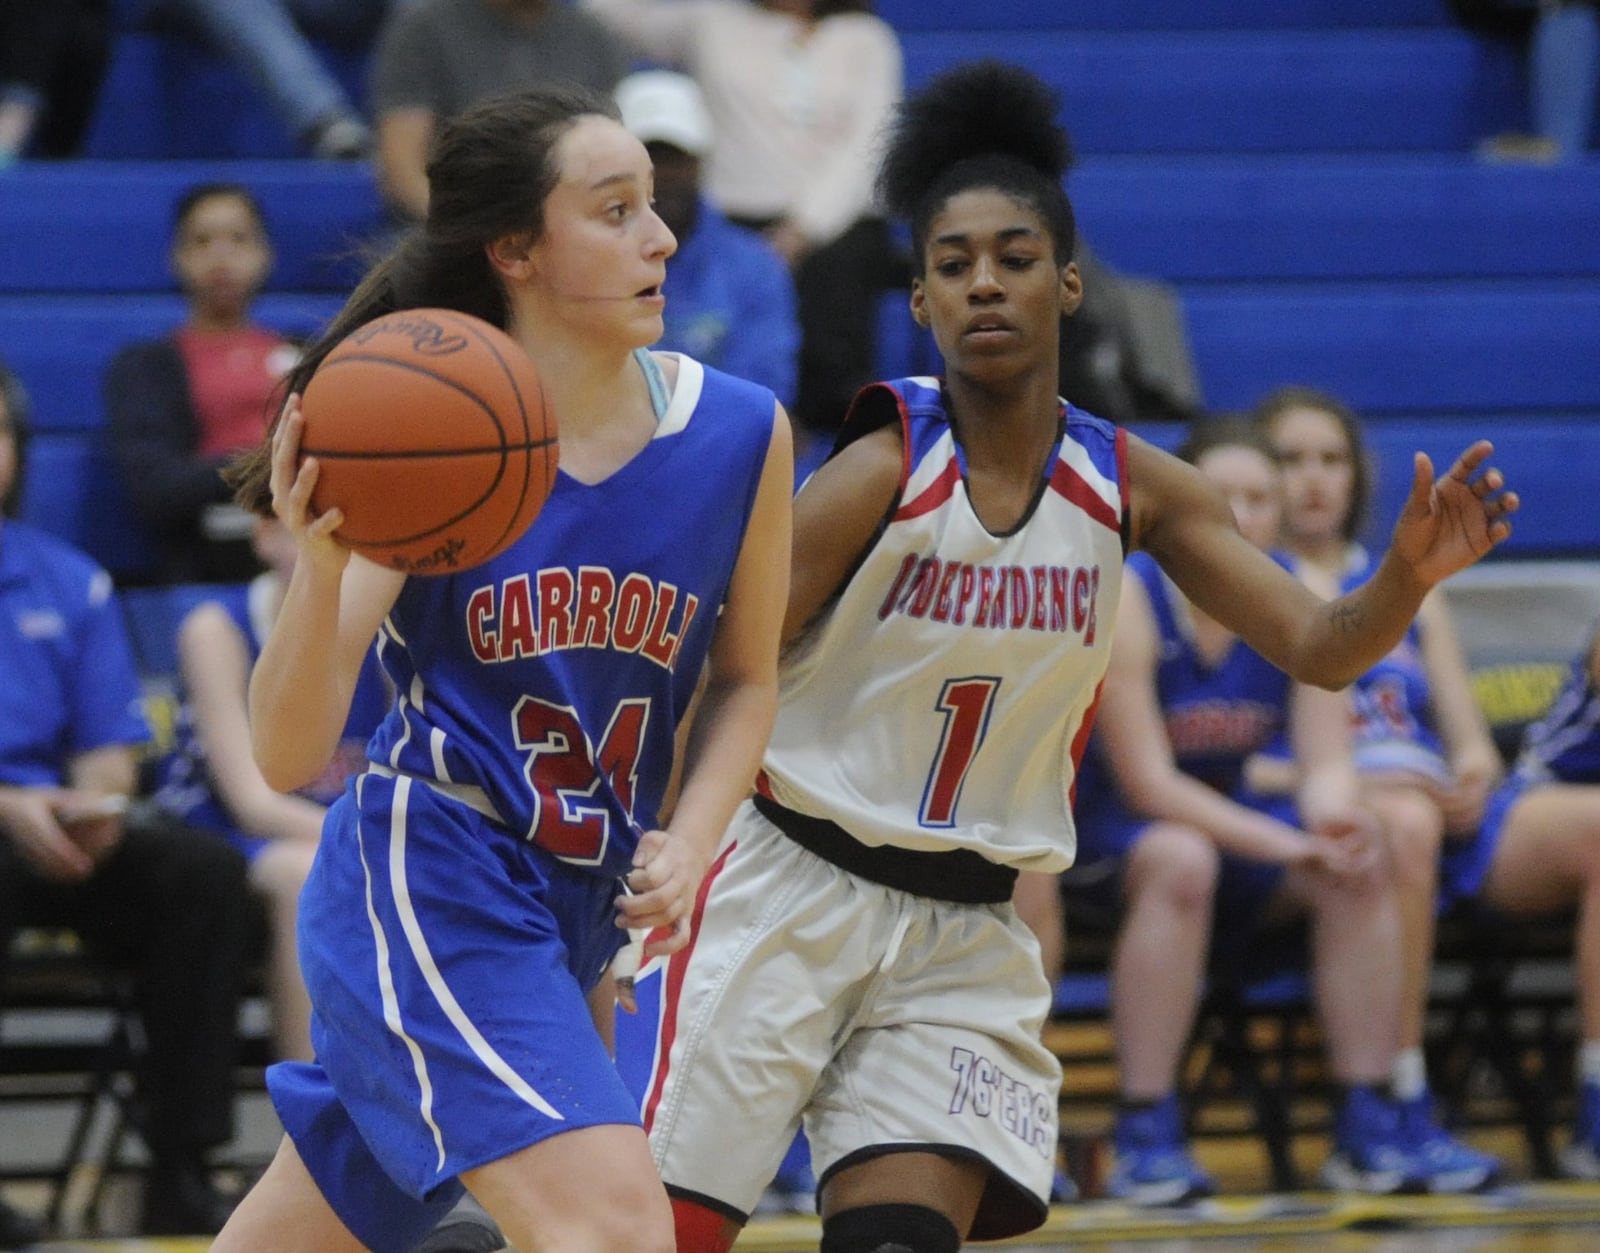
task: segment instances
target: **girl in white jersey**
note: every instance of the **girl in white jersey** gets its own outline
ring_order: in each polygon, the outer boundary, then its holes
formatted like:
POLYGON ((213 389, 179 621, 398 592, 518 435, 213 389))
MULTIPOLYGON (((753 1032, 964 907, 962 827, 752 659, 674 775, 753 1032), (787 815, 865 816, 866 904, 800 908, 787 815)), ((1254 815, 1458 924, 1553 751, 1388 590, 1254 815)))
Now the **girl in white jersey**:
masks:
POLYGON ((657 929, 656 954, 686 942, 688 909, 721 833, 753 778, 775 707, 778 636, 786 590, 792 464, 786 420, 770 392, 678 357, 643 350, 661 335, 663 269, 676 243, 651 207, 651 161, 606 99, 574 88, 520 93, 473 108, 443 130, 430 164, 430 217, 361 285, 290 382, 297 393, 325 354, 354 328, 390 310, 447 305, 501 325, 532 358, 561 427, 561 469, 537 520, 502 554, 472 569, 413 579, 353 555, 335 541, 339 510, 310 514, 317 461, 297 459, 303 416, 291 397, 263 454, 242 471, 241 499, 260 511, 269 503, 299 543, 293 574, 250 684, 254 750, 266 782, 287 792, 318 773, 337 741, 363 657, 374 647, 399 696, 367 747, 368 766, 331 808, 300 906, 300 956, 313 1006, 314 1062, 274 1065, 267 1084, 288 1136, 213 1247, 218 1251, 408 1252, 468 1188, 516 1248, 672 1253, 672 1218, 637 1116, 588 1009, 629 926, 657 929), (664 815, 677 728, 703 678, 672 817, 664 815), (648 599, 649 642, 634 633, 640 596, 648 599), (571 588, 581 587, 585 613, 575 626, 571 588))
POLYGON ((740 809, 701 893, 689 946, 670 960, 645 1124, 677 1217, 679 1253, 727 1251, 802 1121, 820 1182, 823 1253, 950 1253, 964 1239, 1012 1236, 1041 1222, 1052 1176, 1060 1069, 1038 1038, 1051 999, 1035 942, 1008 900, 1017 871, 1057 871, 1071 862, 1075 837, 1067 800, 1105 662, 1125 549, 1148 549, 1193 601, 1295 677, 1329 687, 1348 683, 1397 642, 1429 587, 1503 539, 1515 501, 1477 443, 1437 483, 1424 457, 1390 551, 1368 585, 1329 606, 1239 535, 1226 500, 1189 466, 1057 400, 1055 385, 1062 320, 1081 302, 1072 210, 1060 184, 1068 156, 1050 91, 1025 71, 989 62, 950 70, 905 104, 880 176, 887 205, 910 218, 915 252, 911 315, 934 332, 948 376, 869 387, 858 400, 834 453, 799 493, 778 720, 755 801, 740 809))

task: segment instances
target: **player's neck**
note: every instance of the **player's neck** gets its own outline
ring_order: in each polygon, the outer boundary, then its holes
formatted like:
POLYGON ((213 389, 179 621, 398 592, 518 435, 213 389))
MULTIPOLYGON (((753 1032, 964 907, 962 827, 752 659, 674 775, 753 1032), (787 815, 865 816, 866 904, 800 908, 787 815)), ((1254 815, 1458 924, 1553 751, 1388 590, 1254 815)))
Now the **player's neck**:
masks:
POLYGON ((1056 438, 1060 421, 1060 408, 1054 378, 1040 374, 997 383, 951 374, 946 383, 951 405, 951 417, 970 466, 980 465, 997 471, 1033 475, 1056 438))
POLYGON ((560 435, 560 463, 563 471, 583 482, 594 483, 606 478, 637 454, 655 434, 656 420, 647 382, 632 354, 600 356, 589 352, 558 353, 548 349, 536 359, 549 403, 556 416, 560 435))

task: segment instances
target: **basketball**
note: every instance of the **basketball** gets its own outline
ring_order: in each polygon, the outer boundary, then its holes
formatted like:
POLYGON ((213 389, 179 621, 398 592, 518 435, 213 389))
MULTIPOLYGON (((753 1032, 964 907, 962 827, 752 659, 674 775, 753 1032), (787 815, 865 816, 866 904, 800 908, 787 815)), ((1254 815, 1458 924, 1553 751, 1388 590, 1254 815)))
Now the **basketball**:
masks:
POLYGON ((318 366, 301 398, 304 423, 300 455, 317 457, 320 469, 311 504, 318 513, 337 507, 345 514, 335 538, 374 562, 415 575, 446 574, 478 565, 506 549, 532 524, 554 484, 558 452, 556 420, 547 405, 537 369, 511 337, 481 319, 448 309, 422 308, 394 312, 351 331, 318 366))

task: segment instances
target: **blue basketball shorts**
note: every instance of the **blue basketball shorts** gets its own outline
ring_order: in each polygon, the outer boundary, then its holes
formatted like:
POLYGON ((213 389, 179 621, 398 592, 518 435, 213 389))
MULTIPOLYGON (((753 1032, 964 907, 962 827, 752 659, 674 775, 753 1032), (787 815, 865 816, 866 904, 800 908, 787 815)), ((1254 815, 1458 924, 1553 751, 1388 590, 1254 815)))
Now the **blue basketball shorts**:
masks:
POLYGON ((1477 832, 1465 843, 1446 842, 1440 856, 1438 898, 1438 908, 1441 915, 1457 904, 1476 899, 1481 893, 1499 845, 1505 824, 1513 808, 1532 785, 1514 776, 1501 784, 1489 797, 1477 832))
POLYGON ((567 866, 463 804, 416 780, 368 773, 333 808, 300 907, 299 941, 302 967, 313 1004, 314 1064, 286 1063, 269 1069, 268 1088, 285 1128, 322 1193, 353 1234, 378 1253, 411 1249, 462 1194, 457 1175, 569 1130, 608 1124, 639 1125, 639 1112, 593 1027, 585 998, 627 936, 613 924, 615 881, 567 866))

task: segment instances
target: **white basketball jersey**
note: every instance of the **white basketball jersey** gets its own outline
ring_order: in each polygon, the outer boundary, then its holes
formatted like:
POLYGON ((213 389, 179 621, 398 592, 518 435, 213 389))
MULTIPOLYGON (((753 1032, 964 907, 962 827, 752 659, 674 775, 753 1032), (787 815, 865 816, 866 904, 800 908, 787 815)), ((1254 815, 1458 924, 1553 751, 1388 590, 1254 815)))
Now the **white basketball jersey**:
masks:
POLYGON ((897 403, 906 453, 896 508, 833 606, 787 653, 782 667, 780 708, 759 786, 765 795, 799 813, 830 820, 866 845, 929 851, 967 849, 1019 870, 1054 872, 1071 865, 1076 844, 1069 799, 1106 668, 1122 575, 1126 482, 1124 432, 1065 405, 1062 437, 1029 514, 1009 535, 993 535, 980 522, 967 496, 964 455, 951 430, 937 379, 917 378, 875 385, 859 398, 849 421, 866 429, 887 400, 897 403))

